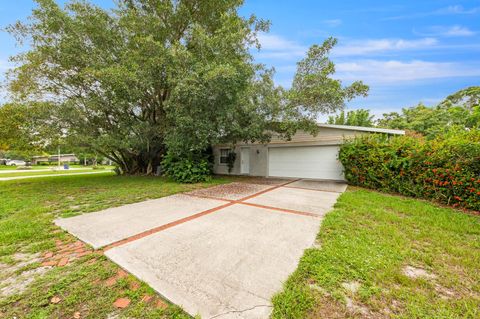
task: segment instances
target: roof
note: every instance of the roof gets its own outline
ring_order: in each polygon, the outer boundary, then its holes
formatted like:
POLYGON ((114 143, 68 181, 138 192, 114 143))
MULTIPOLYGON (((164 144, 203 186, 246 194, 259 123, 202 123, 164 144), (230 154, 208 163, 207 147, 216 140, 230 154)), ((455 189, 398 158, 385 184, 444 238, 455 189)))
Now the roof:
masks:
POLYGON ((398 135, 404 135, 406 131, 402 130, 390 129, 371 127, 351 126, 345 125, 323 124, 319 123, 318 126, 320 127, 347 130, 360 131, 378 133, 382 133, 398 135))

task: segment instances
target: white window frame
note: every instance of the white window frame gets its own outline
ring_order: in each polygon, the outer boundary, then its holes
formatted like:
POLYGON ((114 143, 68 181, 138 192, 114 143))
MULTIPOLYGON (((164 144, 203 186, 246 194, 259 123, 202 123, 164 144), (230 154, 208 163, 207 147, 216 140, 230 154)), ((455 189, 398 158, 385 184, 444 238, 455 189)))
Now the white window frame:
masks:
POLYGON ((232 153, 232 149, 230 148, 220 148, 219 151, 219 165, 228 165, 228 161, 222 162, 222 158, 225 158, 226 161, 228 157, 228 155, 231 151, 232 153), (226 151, 226 156, 224 156, 222 155, 222 151, 226 151))

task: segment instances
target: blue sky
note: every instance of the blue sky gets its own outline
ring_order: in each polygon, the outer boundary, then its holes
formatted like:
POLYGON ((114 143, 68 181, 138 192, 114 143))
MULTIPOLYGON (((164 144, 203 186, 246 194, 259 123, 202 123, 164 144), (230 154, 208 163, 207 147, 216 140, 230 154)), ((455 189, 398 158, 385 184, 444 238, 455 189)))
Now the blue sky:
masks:
MULTIPOLYGON (((331 1, 299 0, 295 1, 279 0, 246 0, 240 12, 245 15, 253 13, 259 17, 270 20, 272 24, 270 33, 259 35, 263 50, 254 53, 256 60, 276 69, 275 81, 279 84, 289 88, 295 70, 296 62, 302 58, 310 45, 323 42, 330 35, 339 39, 339 43, 333 51, 331 56, 337 66, 336 76, 347 84, 354 80, 362 80, 371 87, 369 97, 356 99, 348 104, 349 109, 368 108, 378 115, 386 112, 399 110, 403 107, 412 106, 421 101, 428 105, 435 104, 449 94, 467 86, 480 85, 480 0, 450 1, 445 0, 407 1, 331 1)), ((0 26, 4 27, 18 19, 26 19, 34 5, 32 0, 0 1, 0 26)), ((0 78, 9 66, 7 58, 22 49, 15 46, 15 41, 3 31, 0 35, 0 78)), ((101 6, 111 6, 112 0, 95 0, 101 6)))

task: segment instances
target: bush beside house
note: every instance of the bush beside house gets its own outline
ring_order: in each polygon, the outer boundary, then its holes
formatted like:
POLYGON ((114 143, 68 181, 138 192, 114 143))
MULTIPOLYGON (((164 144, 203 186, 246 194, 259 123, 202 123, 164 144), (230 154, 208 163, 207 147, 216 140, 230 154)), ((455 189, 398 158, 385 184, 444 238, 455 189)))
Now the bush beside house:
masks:
POLYGON ((480 210, 480 130, 452 132, 432 140, 426 140, 422 137, 407 136, 395 137, 388 137, 381 135, 369 135, 346 141, 340 149, 339 158, 345 169, 345 176, 349 183, 359 186, 416 197, 431 199, 455 207, 461 207, 473 210, 480 210))

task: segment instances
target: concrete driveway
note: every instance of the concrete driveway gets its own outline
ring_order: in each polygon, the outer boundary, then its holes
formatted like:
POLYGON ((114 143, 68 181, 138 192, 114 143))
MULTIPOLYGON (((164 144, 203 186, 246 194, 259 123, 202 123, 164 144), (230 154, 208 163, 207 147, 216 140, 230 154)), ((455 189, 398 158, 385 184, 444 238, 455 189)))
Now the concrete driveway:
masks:
POLYGON ((165 298, 178 305, 193 316, 198 314, 205 318, 267 318, 271 311, 270 298, 282 288, 283 283, 296 268, 303 251, 314 244, 322 218, 332 207, 340 193, 346 189, 345 184, 305 180, 254 179, 228 184, 115 208, 56 221, 59 226, 96 248, 103 247, 106 256, 134 275, 147 283, 165 298))

